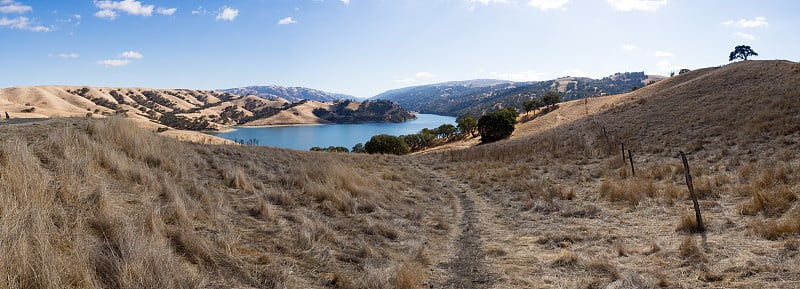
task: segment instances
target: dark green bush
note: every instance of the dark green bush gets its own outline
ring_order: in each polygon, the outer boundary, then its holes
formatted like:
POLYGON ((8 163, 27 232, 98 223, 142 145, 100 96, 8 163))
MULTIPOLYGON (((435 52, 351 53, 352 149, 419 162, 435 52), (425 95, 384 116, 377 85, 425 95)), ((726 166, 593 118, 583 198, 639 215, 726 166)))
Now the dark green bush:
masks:
POLYGON ((407 154, 411 151, 409 147, 400 137, 383 134, 372 136, 372 138, 365 144, 365 152, 372 154, 378 153, 385 154, 389 154, 402 155, 407 154))
POLYGON ((497 141, 507 137, 513 133, 518 115, 516 109, 508 107, 487 114, 481 117, 478 122, 478 130, 481 136, 481 141, 485 143, 497 141))

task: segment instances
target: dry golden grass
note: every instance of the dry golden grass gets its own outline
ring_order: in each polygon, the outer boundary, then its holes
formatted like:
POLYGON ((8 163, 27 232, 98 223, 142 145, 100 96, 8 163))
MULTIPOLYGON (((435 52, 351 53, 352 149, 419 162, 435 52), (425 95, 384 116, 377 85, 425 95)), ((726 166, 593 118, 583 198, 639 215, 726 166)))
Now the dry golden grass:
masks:
POLYGON ((800 281, 800 272, 790 264, 798 264, 800 254, 791 254, 792 240, 800 234, 800 208, 797 201, 800 160, 800 107, 794 96, 800 95, 800 64, 780 61, 756 61, 698 70, 668 79, 629 94, 588 100, 589 115, 583 101, 563 103, 560 108, 546 115, 519 125, 511 140, 459 150, 442 150, 426 155, 434 164, 452 167, 451 177, 463 180, 482 201, 490 217, 486 217, 486 239, 491 241, 485 246, 488 252, 501 251, 505 254, 488 254, 487 263, 505 278, 496 288, 588 287, 643 288, 666 286, 681 288, 706 287, 746 288, 759 287, 794 288, 800 281), (689 159, 695 192, 700 200, 707 237, 683 236, 697 227, 678 150, 685 151, 689 159), (629 161, 621 159, 619 142, 633 152, 637 175, 632 177, 629 161), (573 191, 568 198, 558 197, 551 188, 573 191))
POLYGON ((0 137, 0 247, 1 288, 190 288, 205 287, 318 288, 330 285, 327 275, 343 271, 356 282, 353 288, 417 288, 429 277, 425 271, 433 263, 419 263, 428 244, 438 244, 450 237, 434 224, 453 224, 456 217, 447 194, 425 191, 414 180, 423 178, 420 171, 401 167, 401 159, 393 157, 326 155, 267 148, 232 146, 210 146, 177 142, 137 128, 125 119, 113 118, 106 120, 69 119, 3 127, 0 137))
POLYGON ((455 278, 479 278, 473 287, 510 288, 699 288, 794 288, 800 281, 797 237, 800 233, 800 186, 800 103, 793 98, 800 93, 800 64, 776 61, 746 61, 722 67, 694 70, 624 95, 590 99, 586 107, 567 101, 558 110, 520 125, 512 139, 492 144, 404 157, 310 153, 268 148, 178 143, 138 129, 120 118, 103 121, 65 120, 1 127, 0 138, 0 257, 0 288, 228 288, 251 287, 282 288, 410 288, 455 286, 455 278), (687 152, 707 231, 704 236, 686 234, 696 227, 679 151, 687 152), (635 154, 636 177, 620 156, 620 141, 635 154))

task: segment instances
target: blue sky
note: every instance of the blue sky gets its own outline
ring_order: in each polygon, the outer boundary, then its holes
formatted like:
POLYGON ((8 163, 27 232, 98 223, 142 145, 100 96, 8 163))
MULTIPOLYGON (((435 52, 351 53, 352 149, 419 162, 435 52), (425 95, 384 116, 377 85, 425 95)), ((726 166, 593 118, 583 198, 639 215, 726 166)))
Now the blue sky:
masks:
POLYGON ((761 55, 755 59, 800 60, 800 1, 556 0, 230 0, 219 1, 135 0, 114 1, 80 0, 0 0, 0 87, 31 85, 79 85, 129 87, 214 89, 254 85, 302 86, 366 98, 392 88, 448 81, 487 78, 514 80, 544 80, 564 76, 603 77, 617 72, 634 71, 665 75, 674 70, 723 65, 735 45, 748 44, 761 55))

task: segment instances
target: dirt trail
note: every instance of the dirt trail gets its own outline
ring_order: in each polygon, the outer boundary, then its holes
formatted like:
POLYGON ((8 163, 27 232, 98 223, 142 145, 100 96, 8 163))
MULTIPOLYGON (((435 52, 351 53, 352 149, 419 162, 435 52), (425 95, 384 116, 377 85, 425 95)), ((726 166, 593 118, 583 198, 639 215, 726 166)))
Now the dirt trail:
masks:
POLYGON ((431 169, 424 166, 419 166, 425 173, 435 179, 441 189, 453 193, 458 199, 461 209, 460 221, 458 227, 454 229, 457 233, 452 242, 452 257, 448 260, 437 265, 447 274, 439 280, 432 280, 431 288, 491 288, 506 279, 492 269, 489 261, 491 257, 486 248, 486 243, 497 243, 498 232, 510 233, 508 229, 497 218, 497 209, 492 206, 487 199, 473 190, 465 183, 450 176, 442 170, 431 169))

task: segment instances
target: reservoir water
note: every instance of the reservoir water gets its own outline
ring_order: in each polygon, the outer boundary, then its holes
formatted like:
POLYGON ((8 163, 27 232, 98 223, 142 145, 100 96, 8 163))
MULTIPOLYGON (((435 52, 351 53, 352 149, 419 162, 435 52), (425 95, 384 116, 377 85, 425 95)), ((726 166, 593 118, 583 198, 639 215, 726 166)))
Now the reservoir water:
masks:
POLYGON ((396 136, 416 133, 425 128, 433 129, 443 124, 451 124, 456 125, 455 117, 427 114, 417 114, 417 119, 401 123, 374 123, 352 124, 307 125, 291 126, 257 127, 236 127, 234 131, 215 134, 220 137, 231 140, 257 140, 259 145, 286 148, 300 150, 308 150, 312 147, 319 147, 326 148, 330 146, 341 146, 350 149, 357 143, 366 143, 373 135, 382 134, 387 134, 396 136))

